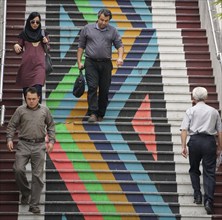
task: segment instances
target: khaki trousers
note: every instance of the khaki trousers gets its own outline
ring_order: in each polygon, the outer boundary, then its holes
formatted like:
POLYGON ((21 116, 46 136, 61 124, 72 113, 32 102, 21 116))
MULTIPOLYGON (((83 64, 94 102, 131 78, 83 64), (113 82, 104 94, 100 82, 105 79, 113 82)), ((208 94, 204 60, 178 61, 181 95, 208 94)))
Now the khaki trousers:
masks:
POLYGON ((15 177, 17 185, 22 194, 22 195, 26 196, 31 195, 30 204, 31 207, 38 206, 40 199, 41 193, 44 185, 43 178, 44 165, 45 159, 46 149, 45 142, 41 143, 32 143, 21 140, 18 141, 15 157, 15 162, 13 168, 15 173, 15 177), (26 165, 27 165, 30 160, 31 166, 32 175, 31 188, 30 186, 26 176, 26 165))

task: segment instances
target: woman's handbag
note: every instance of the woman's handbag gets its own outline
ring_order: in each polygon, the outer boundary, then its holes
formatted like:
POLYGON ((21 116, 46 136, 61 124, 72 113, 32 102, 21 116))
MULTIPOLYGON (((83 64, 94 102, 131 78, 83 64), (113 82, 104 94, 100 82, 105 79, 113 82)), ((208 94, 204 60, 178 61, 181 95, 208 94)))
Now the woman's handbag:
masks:
POLYGON ((47 53, 49 52, 45 53, 45 67, 46 75, 50 74, 53 70, 53 67, 51 57, 49 53, 47 53))
MULTIPOLYGON (((45 71, 46 75, 50 74, 53 70, 53 66, 51 57, 50 55, 46 44, 42 43, 43 45, 43 46, 45 53, 45 71)), ((42 31, 42 35, 44 38, 45 34, 45 32, 43 29, 42 31)))
POLYGON ((81 97, 84 93, 85 89, 85 79, 81 69, 79 73, 79 76, 76 78, 73 89, 73 92, 72 92, 75 97, 77 98, 81 97))

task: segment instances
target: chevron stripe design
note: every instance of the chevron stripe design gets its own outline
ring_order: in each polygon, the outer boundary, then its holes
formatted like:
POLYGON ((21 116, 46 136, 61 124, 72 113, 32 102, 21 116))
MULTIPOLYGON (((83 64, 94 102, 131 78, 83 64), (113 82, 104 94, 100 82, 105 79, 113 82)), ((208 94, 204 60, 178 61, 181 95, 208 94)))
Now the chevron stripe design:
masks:
MULTIPOLYGON (((157 194, 158 190, 153 181, 154 179, 145 171, 149 168, 145 165, 146 158, 140 158, 136 152, 139 151, 132 145, 135 140, 142 141, 143 145, 140 151, 146 151, 151 153, 149 159, 153 157, 153 161, 159 161, 157 150, 158 146, 157 141, 158 137, 155 134, 155 126, 152 120, 148 121, 144 118, 144 126, 139 126, 137 122, 140 117, 151 118, 152 113, 151 106, 154 105, 151 100, 152 94, 142 95, 138 104, 137 109, 129 113, 129 117, 134 119, 130 123, 129 131, 135 132, 135 138, 133 142, 129 135, 124 134, 124 128, 118 125, 118 117, 124 114, 128 99, 133 97, 133 91, 139 91, 145 81, 149 79, 150 68, 159 63, 157 61, 159 56, 157 44, 156 30, 151 25, 152 17, 149 5, 147 1, 112 1, 113 6, 112 11, 114 15, 111 24, 119 28, 122 37, 125 45, 126 55, 127 61, 123 65, 136 67, 136 69, 130 69, 126 71, 120 68, 113 72, 113 76, 118 75, 123 76, 118 78, 113 77, 113 83, 110 90, 114 91, 110 96, 110 101, 106 115, 112 117, 114 122, 108 125, 104 124, 99 124, 89 125, 81 122, 76 124, 71 121, 70 116, 86 115, 86 108, 80 100, 74 100, 71 93, 72 85, 78 72, 75 60, 70 68, 65 68, 62 70, 67 72, 61 80, 59 84, 55 85, 53 92, 49 94, 49 100, 47 104, 54 115, 60 115, 67 116, 65 120, 63 119, 57 121, 56 129, 58 142, 55 147, 55 151, 50 154, 50 160, 47 164, 47 169, 52 169, 54 168, 58 170, 57 177, 63 181, 63 188, 69 192, 66 198, 59 198, 65 201, 71 199, 73 202, 72 208, 68 206, 61 207, 46 205, 46 211, 60 210, 62 209, 66 212, 73 211, 81 213, 101 213, 95 218, 100 219, 125 219, 117 213, 155 213, 150 219, 166 219, 160 217, 162 213, 169 213, 168 220, 174 219, 173 212, 162 197, 157 194), (86 146, 81 140, 92 142, 87 144, 87 150, 98 151, 92 161, 92 155, 85 154, 86 146), (149 145, 145 134, 143 135, 141 131, 153 133, 152 139, 148 141, 154 143, 149 145), (122 206, 113 202, 116 200, 123 202, 127 202, 127 208, 123 210, 122 206), (135 28, 134 32, 127 30, 126 24, 120 23, 123 16, 128 22, 127 24, 129 29, 135 28), (108 193, 110 190, 122 192, 115 198, 108 193), (142 22, 134 23, 135 17, 126 15, 132 12, 138 14, 136 19, 142 22), (143 51, 142 56, 135 56, 132 50, 138 50, 143 51), (138 192, 137 197, 129 196, 127 192, 138 192), (72 132, 77 129, 84 132, 80 135, 72 132), (106 201, 108 205, 101 205, 96 201, 106 201), (116 213, 115 217, 109 217, 105 213, 116 213), (141 202, 145 204, 142 208, 134 204, 141 202), (124 174, 115 173, 116 170, 125 170, 124 174), (163 204, 162 206, 156 205, 152 202, 158 201, 163 204), (107 174, 100 174, 99 170, 108 171, 107 174), (144 185, 143 180, 151 182, 149 185, 144 185), (116 181, 116 184, 109 185, 110 180, 116 181), (84 197, 82 194, 72 193, 76 191, 84 192, 84 197), (138 70, 142 78, 133 77, 138 74, 138 70), (125 102, 116 102, 112 100, 126 100, 125 102), (153 192, 153 195, 143 194, 145 192, 153 192), (93 191, 102 192, 94 196, 93 191), (61 110, 61 106, 67 106, 67 109, 61 110), (136 170, 140 170, 140 174, 132 172, 136 170), (102 151, 112 152, 112 154, 106 154, 102 151), (60 172, 60 170, 67 170, 67 172, 60 172), (134 184, 127 184, 133 180, 134 184), (65 99, 70 99, 70 102, 66 102, 65 99), (124 91, 132 91, 129 93, 124 93, 124 91), (123 109, 114 111, 111 109, 123 109), (92 184, 95 180, 98 184, 92 184), (123 153, 129 151, 130 154, 123 153), (85 201, 88 205, 81 202, 85 201), (58 91, 64 91, 62 94, 58 91), (131 38, 127 39, 130 34, 131 38), (151 54, 147 53, 152 50, 151 54)), ((70 48, 73 48, 73 43, 77 41, 79 31, 72 16, 73 12, 80 13, 80 16, 86 21, 80 24, 82 25, 96 20, 95 13, 99 10, 98 6, 98 1, 73 1, 73 7, 66 7, 65 3, 60 5, 59 11, 60 17, 61 36, 73 36, 70 38, 60 38, 60 62, 63 66, 63 59, 68 56, 70 48), (70 29, 62 30, 62 25, 70 27, 70 29)), ((57 189, 49 180, 54 178, 48 174, 46 190, 49 192, 57 189)), ((109 7, 111 1, 100 1, 100 7, 109 7)), ((84 215, 82 219, 95 219, 89 215, 84 215)), ((50 201, 54 199, 47 195, 46 200, 50 201)), ((68 218, 65 213, 60 219, 68 218)), ((135 217, 132 219, 143 219, 143 217, 135 217)), ((53 80, 49 75, 48 80, 53 80)), ((86 98, 85 94, 82 98, 86 98)))
MULTIPOLYGON (((59 0, 18 0, 7 0, 6 45, 6 56, 4 74, 4 91, 2 103, 6 106, 6 124, 18 105, 23 102, 22 93, 15 85, 16 75, 21 59, 12 49, 17 36, 29 13, 35 9, 42 15, 42 26, 46 27, 50 34, 54 72, 48 75, 44 92, 43 103, 48 105, 56 121, 56 135, 58 140, 52 153, 47 155, 44 176, 45 183, 40 202, 41 214, 37 216, 28 211, 29 206, 21 205, 20 198, 13 171, 14 154, 8 151, 5 141, 6 131, 4 125, 1 130, 0 189, 0 219, 27 220, 33 219, 40 220, 98 220, 160 220, 200 220, 221 219, 221 169, 217 172, 214 208, 215 215, 207 215, 203 204, 193 204, 193 192, 189 175, 189 161, 181 156, 180 125, 186 109, 192 105, 190 93, 194 86, 205 86, 209 92, 208 103, 219 110, 217 81, 217 68, 213 59, 211 60, 212 50, 208 33, 204 28, 205 22, 200 17, 205 16, 206 1, 194 0, 59 0), (95 22, 97 18, 97 13, 103 7, 108 7, 114 14, 111 24, 118 28, 125 46, 125 62, 123 67, 117 68, 114 64, 118 54, 113 50, 113 62, 114 66, 107 113, 103 122, 89 124, 85 116, 87 107, 86 94, 78 100, 71 93, 74 81, 78 74, 76 59, 78 39, 81 27, 88 23, 95 22)), ((26 166, 28 179, 31 183, 31 165, 26 166)))

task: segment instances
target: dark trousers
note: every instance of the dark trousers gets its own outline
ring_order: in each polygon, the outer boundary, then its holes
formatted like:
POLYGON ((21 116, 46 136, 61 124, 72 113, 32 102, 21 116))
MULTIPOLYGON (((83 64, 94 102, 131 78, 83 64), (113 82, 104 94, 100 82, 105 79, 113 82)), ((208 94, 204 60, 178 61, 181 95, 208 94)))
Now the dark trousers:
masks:
POLYGON ((111 82, 112 70, 113 68, 111 60, 103 61, 99 61, 91 60, 90 58, 86 58, 85 63, 85 71, 86 80, 88 88, 87 101, 88 99, 88 115, 95 114, 95 115, 103 117, 105 114, 108 103, 108 97, 109 89, 111 82))
POLYGON ((188 143, 189 151, 189 159, 190 167, 189 172, 192 184, 192 186, 194 190, 194 196, 199 193, 201 188, 200 185, 200 177, 201 173, 199 169, 200 163, 202 159, 203 174, 203 178, 204 198, 204 204, 207 200, 213 203, 214 194, 215 188, 215 179, 216 157, 216 147, 217 149, 215 137, 209 135, 199 134, 197 135, 192 135, 188 143))
MULTIPOLYGON (((39 103, 43 102, 42 101, 42 85, 38 84, 31 86, 34 87, 37 89, 38 95, 40 98, 39 103)), ((28 88, 30 87, 24 87, 23 90, 23 94, 25 99, 25 93, 27 89, 28 88)))

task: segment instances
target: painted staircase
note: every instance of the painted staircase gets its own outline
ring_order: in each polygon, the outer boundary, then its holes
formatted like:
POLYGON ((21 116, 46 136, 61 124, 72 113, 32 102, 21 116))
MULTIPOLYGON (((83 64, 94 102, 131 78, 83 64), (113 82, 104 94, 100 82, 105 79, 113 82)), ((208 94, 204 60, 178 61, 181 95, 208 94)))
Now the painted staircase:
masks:
MULTIPOLYGON (((66 0, 60 1, 8 0, 7 21, 7 46, 3 103, 6 107, 6 124, 16 107, 22 103, 21 89, 15 87, 16 71, 21 60, 20 56, 15 55, 12 49, 17 35, 23 27, 25 18, 32 10, 38 10, 42 16, 44 24, 50 33, 51 47, 51 54, 53 58, 54 72, 47 77, 44 102, 50 109, 56 122, 57 142, 53 152, 46 157, 45 186, 41 199, 41 207, 42 213, 37 217, 27 211, 28 207, 21 206, 19 202, 19 194, 15 184, 12 166, 14 159, 14 154, 7 152, 5 138, 5 127, 1 127, 0 178, 0 219, 14 220, 43 219, 49 220, 54 219, 64 220, 69 219, 80 220, 84 219, 127 220, 185 220, 222 219, 221 169, 217 177, 217 189, 215 195, 215 216, 207 216, 203 206, 193 204, 193 196, 188 171, 188 161, 181 157, 180 134, 179 127, 185 111, 191 104, 190 92, 196 85, 205 86, 209 92, 209 105, 219 108, 205 29, 201 30, 198 5, 198 0, 133 0, 106 1, 66 0), (97 18, 96 14, 101 7, 108 7, 113 13, 113 18, 110 23, 118 28, 125 46, 125 57, 124 66, 117 69, 115 64, 116 54, 114 50, 113 61, 114 68, 107 112, 103 122, 92 124, 88 124, 86 115, 87 105, 85 93, 80 99, 76 99, 72 94, 73 83, 78 74, 76 62, 76 55, 79 31, 87 22, 95 22, 97 18)), ((30 176, 30 166, 26 171, 30 176)))

